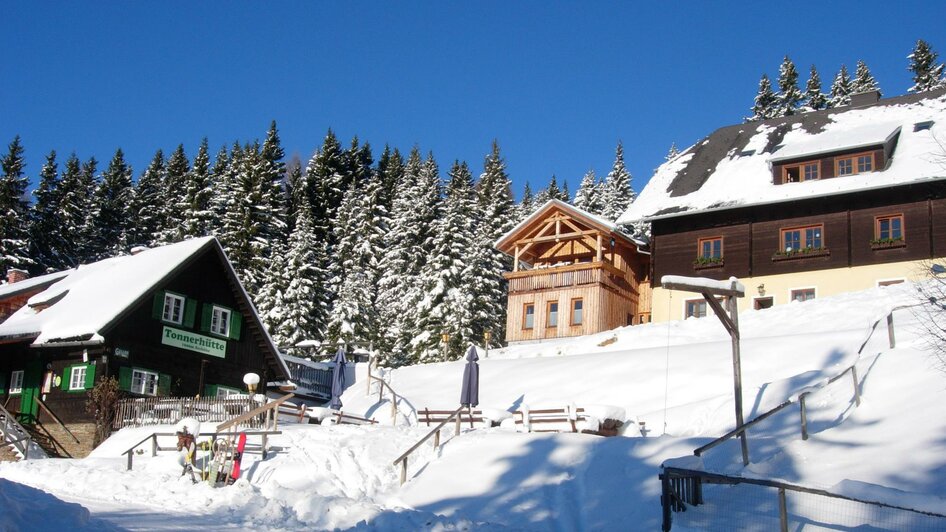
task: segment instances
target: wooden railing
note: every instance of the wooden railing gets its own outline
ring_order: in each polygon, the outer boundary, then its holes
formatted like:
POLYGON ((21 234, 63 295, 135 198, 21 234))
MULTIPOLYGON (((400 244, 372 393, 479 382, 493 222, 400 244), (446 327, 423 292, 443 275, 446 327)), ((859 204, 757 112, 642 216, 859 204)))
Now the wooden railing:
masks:
POLYGON ((460 414, 467 406, 461 406, 417 442, 400 456, 394 460, 393 464, 396 468, 400 463, 400 484, 405 484, 407 477, 408 457, 426 441, 432 437, 434 438, 433 445, 435 449, 440 447, 440 430, 449 422, 455 420, 456 423, 455 436, 459 435, 461 431, 461 421, 460 414))
POLYGON ((287 361, 287 365, 289 369, 292 380, 300 386, 312 391, 327 398, 331 396, 331 388, 332 370, 313 367, 291 361, 287 361))
MULTIPOLYGON (((161 424, 173 424, 186 417, 191 417, 203 422, 222 422, 252 410, 261 404, 251 397, 233 398, 156 397, 119 400, 116 406, 116 414, 112 429, 117 430, 127 427, 136 427, 161 424)), ((261 419, 247 419, 246 428, 261 428, 267 420, 261 419)))
POLYGON ((217 432, 222 432, 242 426, 261 427, 268 430, 276 430, 278 427, 278 407, 283 403, 295 395, 290 393, 278 399, 268 402, 234 418, 225 421, 217 426, 217 432))
MULTIPOLYGON (((177 451, 176 445, 169 447, 161 447, 156 439, 160 436, 165 437, 177 436, 175 433, 152 433, 131 447, 122 454, 127 456, 126 469, 130 471, 133 467, 133 459, 136 449, 147 441, 151 440, 151 456, 156 457, 158 451, 177 451)), ((264 460, 267 458, 267 442, 268 436, 281 434, 281 431, 271 430, 269 431, 240 431, 250 437, 261 436, 261 441, 259 448, 261 455, 264 460)), ((217 439, 222 434, 219 432, 201 432, 196 437, 208 436, 212 436, 212 441, 217 439)), ((249 445, 246 452, 251 452, 253 449, 249 445)))
POLYGON ((593 284, 603 284, 620 291, 630 296, 636 296, 630 284, 624 281, 625 273, 606 262, 592 262, 549 268, 544 268, 512 272, 508 272, 504 274, 509 284, 509 293, 526 292, 547 289, 572 287, 593 284))
POLYGON ((12 445, 23 455, 23 460, 27 460, 29 456, 29 450, 32 439, 31 435, 4 407, 0 407, 0 440, 0 444, 7 445, 12 445))

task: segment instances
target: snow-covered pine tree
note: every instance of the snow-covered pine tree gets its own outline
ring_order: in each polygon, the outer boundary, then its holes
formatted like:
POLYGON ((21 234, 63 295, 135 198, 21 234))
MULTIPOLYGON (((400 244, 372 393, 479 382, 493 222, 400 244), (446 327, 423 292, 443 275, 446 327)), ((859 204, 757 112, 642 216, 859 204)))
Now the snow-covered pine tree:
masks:
POLYGON ((231 191, 233 187, 230 170, 230 155, 225 145, 219 149, 210 172, 213 185, 210 207, 213 215, 210 221, 209 232, 217 237, 222 242, 224 241, 223 230, 225 216, 229 209, 229 204, 232 198, 231 191))
POLYGON ((779 90, 776 116, 790 116, 796 114, 798 108, 803 96, 798 86, 798 74, 794 64, 786 54, 780 67, 778 81, 779 90))
POLYGON ((164 158, 163 151, 158 149, 149 165, 138 179, 133 210, 134 222, 132 243, 138 245, 153 246, 159 242, 163 230, 166 217, 165 184, 166 162, 164 158))
POLYGON ((47 156, 39 176, 39 184, 33 192, 35 199, 32 207, 29 227, 30 255, 34 262, 33 267, 36 273, 62 269, 63 265, 61 257, 64 243, 62 212, 60 207, 61 189, 55 151, 51 151, 47 156))
POLYGON ((907 91, 912 93, 922 92, 943 87, 945 83, 943 77, 944 65, 941 63, 937 63, 938 55, 925 40, 919 39, 916 44, 911 54, 907 56, 910 61, 908 69, 913 73, 913 80, 914 84, 907 91))
MULTIPOLYGON (((298 156, 293 156, 291 160, 286 164, 285 171, 286 176, 285 181, 286 211, 287 234, 291 234, 295 227, 298 210, 303 203, 303 197, 305 197, 305 201, 304 205, 308 208, 308 199, 305 195, 307 188, 301 162, 298 156)), ((311 220, 311 208, 308 214, 311 220)))
POLYGON ((285 243, 287 239, 287 201, 284 183, 285 164, 283 160, 284 154, 275 121, 272 121, 261 149, 260 158, 259 180, 260 194, 265 217, 260 228, 259 238, 270 246, 262 248, 263 259, 269 259, 272 255, 275 245, 285 243))
POLYGON ((473 290, 474 320, 472 327, 474 338, 482 338, 484 331, 490 331, 493 345, 498 345, 505 336, 506 306, 506 281, 501 273, 511 270, 512 259, 494 248, 494 243, 514 225, 513 201, 510 182, 498 143, 494 139, 491 151, 485 158, 484 169, 477 186, 478 218, 475 245, 472 256, 473 268, 470 284, 473 290))
POLYGON ((94 156, 82 164, 79 176, 78 188, 80 196, 85 201, 79 207, 78 215, 81 222, 75 235, 75 248, 76 264, 85 263, 97 260, 98 254, 94 244, 96 229, 95 218, 97 210, 97 193, 101 179, 97 174, 98 162, 94 156))
POLYGON ((102 176, 102 181, 96 190, 93 210, 91 247, 96 255, 94 259, 98 260, 108 257, 128 253, 131 243, 134 218, 133 207, 135 200, 132 185, 132 169, 125 160, 123 152, 119 147, 102 176))
POLYGON ((201 141, 191 169, 186 175, 185 190, 187 208, 184 213, 183 237, 197 237, 209 234, 214 215, 211 204, 214 193, 208 150, 208 141, 206 137, 201 141))
POLYGON ((82 258, 80 251, 87 249, 85 244, 88 240, 88 235, 86 222, 87 214, 91 207, 91 183, 84 182, 84 174, 79 160, 74 151, 67 160, 64 166, 59 184, 61 226, 59 230, 62 237, 58 269, 77 266, 82 258))
POLYGON ((665 157, 665 161, 670 161, 676 158, 680 154, 680 150, 676 146, 675 142, 672 142, 670 149, 665 157))
POLYGON ((615 159, 611 170, 605 180, 604 191, 601 197, 602 203, 601 215, 609 220, 614 221, 624 213, 637 196, 632 186, 632 177, 625 165, 623 145, 619 140, 616 150, 615 159))
POLYGON ((183 239, 186 214, 188 208, 186 182, 190 167, 189 161, 184 150, 183 144, 179 144, 167 161, 164 186, 165 216, 162 229, 158 240, 160 244, 165 244, 177 242, 183 239))
POLYGON ((870 72, 865 62, 858 59, 854 77, 851 83, 851 94, 857 94, 876 90, 879 91, 880 89, 879 85, 870 72))
POLYGON ((831 86, 830 95, 828 102, 828 108, 834 108, 850 104, 851 84, 851 80, 845 65, 842 64, 831 86))
POLYGON ((827 107, 827 98, 822 91, 821 81, 815 65, 811 65, 809 77, 806 83, 806 89, 804 95, 804 110, 809 112, 823 109, 827 107))
POLYGON ((344 175, 345 177, 344 186, 348 187, 353 183, 359 187, 363 186, 372 176, 373 173, 372 166, 374 162, 370 145, 366 143, 360 146, 358 136, 352 138, 349 149, 343 153, 343 157, 345 170, 344 175))
POLYGON ((29 268, 34 263, 30 257, 29 240, 29 203, 25 196, 29 180, 24 175, 25 162, 23 157, 24 151, 19 134, 9 143, 7 153, 0 161, 0 211, 0 272, 5 273, 10 268, 29 268))
POLYGON ((516 222, 517 223, 523 220, 532 214, 532 213, 536 207, 536 199, 534 194, 528 181, 527 181, 524 186, 522 198, 517 207, 516 222))
POLYGON ((396 194, 396 190, 402 181, 405 170, 403 158, 397 148, 391 149, 387 144, 378 161, 377 172, 377 176, 381 181, 380 190, 379 204, 383 206, 389 215, 392 211, 394 199, 396 194))
POLYGON ((589 169, 583 177, 575 196, 574 203, 575 207, 587 212, 594 214, 600 214, 601 210, 601 199, 599 195, 600 191, 598 181, 594 169, 589 169))
POLYGON ((772 88, 771 83, 767 75, 763 74, 760 79, 758 91, 751 109, 752 113, 750 117, 746 118, 746 122, 763 120, 777 116, 779 100, 772 88))
POLYGON ((329 129, 320 148, 310 160, 306 169, 307 193, 313 216, 314 229, 318 239, 331 243, 334 238, 331 228, 331 223, 340 204, 345 191, 346 173, 346 168, 344 155, 340 145, 333 131, 329 129))
POLYGON ((460 359, 470 342, 480 343, 480 339, 473 336, 474 308, 471 282, 476 273, 471 266, 471 252, 474 248, 474 211, 476 203, 472 177, 466 163, 455 161, 450 171, 443 204, 442 215, 435 221, 433 250, 421 273, 421 290, 424 295, 418 310, 418 334, 415 338, 412 347, 420 361, 460 359), (442 339, 445 333, 448 339, 447 345, 443 345, 442 339))
POLYGON ((545 194, 545 201, 552 200, 559 200, 562 194, 557 182, 557 178, 555 174, 553 174, 550 179, 549 185, 546 189, 545 194))
POLYGON ((354 180, 346 192, 333 220, 333 228, 337 243, 332 252, 333 277, 330 282, 334 296, 328 318, 326 338, 330 343, 343 343, 348 344, 367 341, 370 335, 368 318, 371 312, 372 294, 373 288, 370 277, 376 266, 371 264, 373 251, 362 241, 367 235, 360 232, 368 222, 369 214, 362 211, 364 205, 362 191, 354 180))
POLYGON ((571 203, 571 195, 568 184, 567 180, 563 180, 563 182, 560 196, 559 197, 560 200, 566 203, 571 203))

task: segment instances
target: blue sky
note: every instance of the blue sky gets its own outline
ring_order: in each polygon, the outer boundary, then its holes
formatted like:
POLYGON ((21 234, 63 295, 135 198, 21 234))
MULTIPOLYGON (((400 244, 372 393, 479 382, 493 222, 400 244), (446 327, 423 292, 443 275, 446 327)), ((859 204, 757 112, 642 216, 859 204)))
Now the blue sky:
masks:
POLYGON ((371 143, 377 156, 386 142, 406 152, 415 145, 434 152, 444 174, 454 159, 466 160, 478 171, 494 137, 500 142, 518 196, 526 180, 535 188, 546 185, 552 173, 574 190, 588 168, 607 174, 619 139, 623 141, 634 187, 640 191, 673 142, 684 148, 719 127, 738 122, 748 113, 762 72, 774 78, 784 54, 796 61, 803 85, 810 64, 817 66, 826 90, 842 62, 852 71, 858 58, 865 60, 887 96, 902 95, 911 84, 906 57, 919 37, 946 55, 946 2, 794 2, 782 5, 762 2, 474 2, 9 2, 4 5, 0 38, 0 141, 5 146, 18 133, 25 144, 29 176, 36 176, 48 151, 55 148, 62 162, 73 150, 83 159, 93 155, 105 163, 120 146, 138 175, 159 147, 168 153, 181 142, 191 158, 201 138, 207 135, 213 154, 223 144, 263 137, 271 120, 276 119, 286 151, 307 161, 331 126, 346 145, 354 134, 371 143))

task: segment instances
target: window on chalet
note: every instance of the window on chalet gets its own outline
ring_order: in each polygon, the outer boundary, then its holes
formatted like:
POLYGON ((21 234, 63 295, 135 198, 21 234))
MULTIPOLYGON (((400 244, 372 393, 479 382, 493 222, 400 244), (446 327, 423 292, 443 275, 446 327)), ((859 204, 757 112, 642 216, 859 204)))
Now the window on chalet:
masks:
POLYGON ((576 326, 582 325, 583 321, 583 300, 580 298, 572 299, 571 319, 570 321, 571 325, 576 326))
POLYGON ((835 158, 835 167, 837 176, 843 176, 871 172, 874 170, 874 155, 871 151, 870 153, 864 153, 835 158))
POLYGON ((901 214, 880 216, 875 218, 875 239, 877 243, 886 242, 891 242, 903 240, 903 217, 901 214))
POLYGON ((547 315, 546 328, 553 328, 557 327, 558 319, 558 301, 549 301, 547 305, 547 315))
POLYGON ((817 225, 815 226, 810 226, 786 229, 781 230, 781 241, 782 245, 781 250, 787 253, 797 252, 803 250, 814 250, 823 248, 823 225, 817 225))
POLYGON ((228 309, 214 305, 212 311, 212 316, 210 328, 210 332, 214 333, 221 336, 229 336, 231 316, 231 311, 228 309))
POLYGON ((791 164, 783 166, 782 171, 782 183, 787 183, 800 182, 819 179, 819 175, 820 161, 808 161, 806 162, 791 164))
POLYGON ((816 295, 816 291, 815 288, 806 288, 802 289, 795 289, 791 290, 791 301, 797 301, 802 302, 815 299, 816 295))
POLYGON ((11 376, 9 390, 9 394, 17 394, 22 393, 23 382, 24 378, 24 372, 25 371, 21 370, 11 372, 11 376))
POLYGON ((709 238, 702 238, 698 240, 698 252, 697 259, 693 262, 697 266, 704 266, 718 264, 722 263, 723 259, 723 237, 711 237, 709 238))
POLYGON ((703 299, 699 299, 695 300, 687 300, 685 303, 685 318, 701 318, 707 316, 707 302, 703 299))
POLYGON ((531 303, 524 305, 523 322, 522 329, 534 329, 535 305, 531 303))
POLYGON ((133 369, 132 373, 131 385, 130 392, 146 395, 158 395, 159 383, 159 374, 145 370, 133 369))
POLYGON ((84 366, 75 366, 71 367, 68 390, 84 390, 85 388, 87 370, 87 366, 83 365, 84 366))
POLYGON ((182 324, 184 313, 184 306, 185 298, 176 294, 170 293, 164 293, 164 303, 162 316, 162 320, 171 323, 178 324, 182 324))

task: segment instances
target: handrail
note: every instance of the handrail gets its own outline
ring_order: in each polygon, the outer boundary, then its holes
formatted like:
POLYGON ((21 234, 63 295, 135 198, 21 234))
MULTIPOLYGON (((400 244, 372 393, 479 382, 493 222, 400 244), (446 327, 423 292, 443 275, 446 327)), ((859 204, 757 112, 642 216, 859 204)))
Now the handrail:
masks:
MULTIPOLYGON (((154 432, 121 454, 128 455, 126 469, 130 471, 133 466, 133 452, 137 447, 150 439, 152 442, 152 457, 156 456, 158 450, 169 450, 176 449, 176 447, 170 448, 163 448, 157 445, 157 437, 162 436, 173 436, 177 433, 154 432)), ((264 461, 266 458, 266 447, 267 437, 271 435, 280 435, 281 431, 240 431, 248 436, 262 436, 261 451, 264 461)), ((199 433, 194 437, 211 436, 215 438, 221 433, 220 432, 203 432, 199 433)))
POLYGON ((282 397, 267 403, 235 418, 220 424, 216 428, 218 432, 222 432, 233 426, 234 426, 260 414, 267 412, 277 407, 295 395, 290 393, 282 397))
POLYGON ((407 457, 421 445, 431 437, 436 435, 434 442, 434 447, 439 447, 439 430, 452 420, 456 419, 456 435, 460 435, 460 419, 459 415, 467 406, 461 405, 458 409, 429 432, 409 449, 396 459, 394 460, 393 465, 396 466, 400 463, 402 467, 401 468, 400 482, 402 485, 406 482, 407 470, 407 457))
POLYGON ((34 401, 58 424, 69 434, 76 443, 80 443, 80 440, 71 432, 57 415, 51 411, 48 407, 43 401, 38 398, 34 398, 34 401))
POLYGON ((369 369, 368 378, 369 386, 372 381, 376 381, 380 383, 379 390, 379 395, 378 402, 382 401, 384 388, 386 387, 392 395, 391 406, 392 404, 391 414, 392 420, 392 424, 396 424, 396 419, 398 411, 397 404, 400 397, 394 389, 383 378, 373 375, 370 371, 370 366, 369 369))
POLYGON ((13 445, 23 456, 23 460, 28 460, 29 448, 32 441, 32 434, 15 419, 6 408, 0 406, 0 414, 4 415, 4 420, 0 429, 0 435, 3 441, 8 445, 13 445), (25 437, 16 439, 11 441, 7 441, 8 434, 7 429, 9 425, 13 430, 25 435, 25 437), (19 445, 25 440, 25 444, 19 445))

